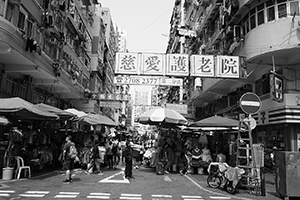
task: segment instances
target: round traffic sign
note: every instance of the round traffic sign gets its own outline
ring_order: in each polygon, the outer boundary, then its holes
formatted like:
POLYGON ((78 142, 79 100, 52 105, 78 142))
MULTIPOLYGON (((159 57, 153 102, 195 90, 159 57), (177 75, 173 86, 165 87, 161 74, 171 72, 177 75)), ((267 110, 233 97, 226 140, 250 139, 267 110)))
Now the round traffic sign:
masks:
POLYGON ((246 126, 250 126, 249 127, 252 131, 257 125, 256 120, 252 117, 248 118, 245 118, 243 121, 248 125, 246 126))
POLYGON ((250 92, 247 92, 241 96, 240 101, 239 103, 242 110, 247 114, 256 114, 261 108, 261 101, 259 97, 254 93, 250 92))

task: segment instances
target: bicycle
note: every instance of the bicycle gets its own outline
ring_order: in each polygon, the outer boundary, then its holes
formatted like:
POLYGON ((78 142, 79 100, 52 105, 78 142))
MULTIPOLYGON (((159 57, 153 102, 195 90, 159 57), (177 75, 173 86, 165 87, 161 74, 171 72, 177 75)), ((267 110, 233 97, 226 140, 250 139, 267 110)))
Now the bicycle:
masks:
POLYGON ((240 180, 234 187, 233 185, 233 181, 232 181, 227 178, 226 179, 225 173, 227 170, 227 169, 222 171, 221 172, 219 168, 217 170, 213 170, 207 178, 207 184, 212 188, 219 188, 222 184, 223 183, 224 190, 231 194, 234 194, 238 192, 239 190, 240 180))

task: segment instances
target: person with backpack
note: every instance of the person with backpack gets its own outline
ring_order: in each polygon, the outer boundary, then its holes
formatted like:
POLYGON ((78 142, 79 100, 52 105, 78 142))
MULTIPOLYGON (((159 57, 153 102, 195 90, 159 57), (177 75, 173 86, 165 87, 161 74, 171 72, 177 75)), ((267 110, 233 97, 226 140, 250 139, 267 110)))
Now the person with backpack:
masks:
POLYGON ((63 163, 63 170, 66 170, 66 180, 62 181, 65 183, 70 183, 72 180, 72 176, 74 167, 74 163, 77 156, 77 151, 75 145, 76 144, 71 141, 72 138, 71 135, 68 135, 66 138, 66 142, 63 147, 63 157, 62 155, 63 163))

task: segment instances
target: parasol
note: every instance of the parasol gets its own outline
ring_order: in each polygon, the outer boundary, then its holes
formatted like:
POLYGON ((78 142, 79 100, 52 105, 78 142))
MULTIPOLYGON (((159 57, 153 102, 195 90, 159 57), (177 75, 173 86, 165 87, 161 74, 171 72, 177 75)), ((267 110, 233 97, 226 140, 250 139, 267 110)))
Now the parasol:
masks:
POLYGON ((8 119, 3 116, 0 116, 0 125, 6 125, 10 123, 8 119))
POLYGON ((10 116, 15 117, 20 119, 39 120, 55 120, 60 118, 56 115, 45 110, 39 108, 33 104, 29 102, 18 97, 13 97, 15 98, 4 98, 0 99, 0 114, 4 115, 5 116, 10 116))
POLYGON ((138 117, 137 121, 142 124, 156 125, 163 124, 171 124, 184 125, 188 124, 188 120, 181 115, 181 114, 174 110, 165 108, 155 108, 145 112, 138 117))

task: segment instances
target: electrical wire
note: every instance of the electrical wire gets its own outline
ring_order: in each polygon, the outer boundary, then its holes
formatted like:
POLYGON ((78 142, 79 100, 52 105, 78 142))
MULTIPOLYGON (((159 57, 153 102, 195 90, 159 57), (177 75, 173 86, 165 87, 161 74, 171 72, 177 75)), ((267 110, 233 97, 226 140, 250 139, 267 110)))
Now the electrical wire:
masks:
POLYGON ((172 9, 174 8, 172 7, 166 11, 156 19, 147 26, 141 31, 131 39, 128 43, 128 44, 138 37, 139 36, 150 27, 155 23, 162 17, 172 9))

